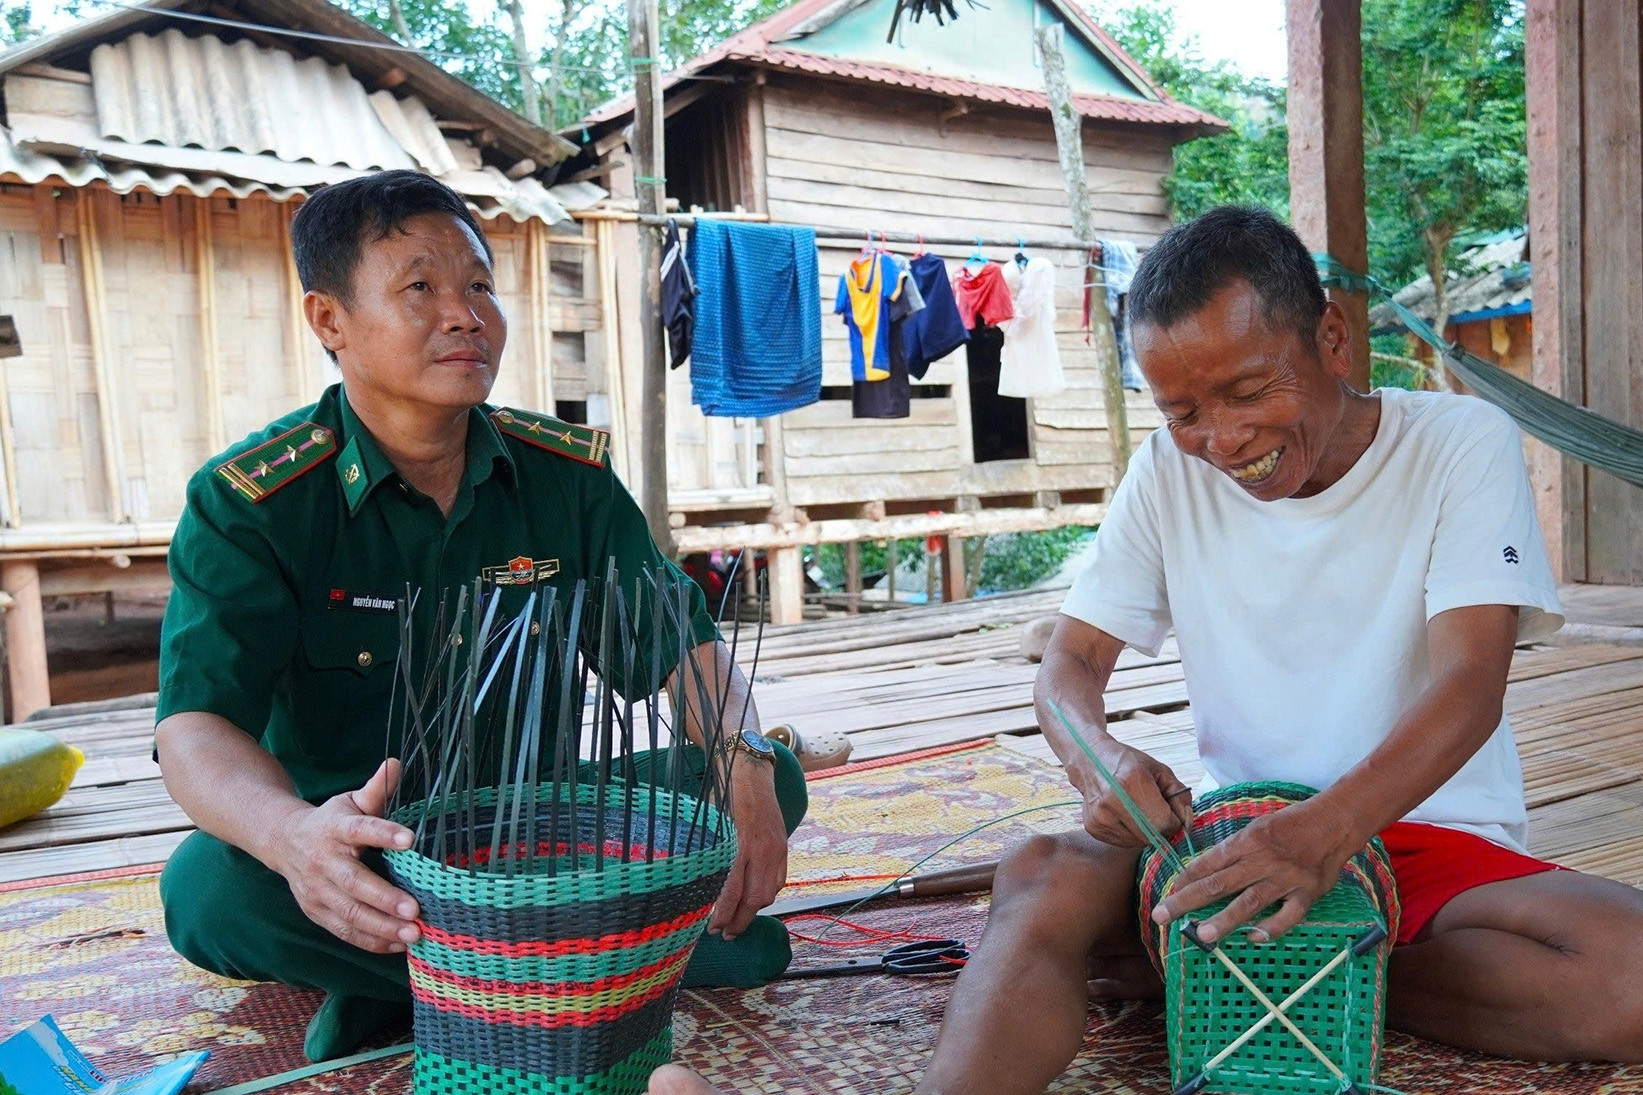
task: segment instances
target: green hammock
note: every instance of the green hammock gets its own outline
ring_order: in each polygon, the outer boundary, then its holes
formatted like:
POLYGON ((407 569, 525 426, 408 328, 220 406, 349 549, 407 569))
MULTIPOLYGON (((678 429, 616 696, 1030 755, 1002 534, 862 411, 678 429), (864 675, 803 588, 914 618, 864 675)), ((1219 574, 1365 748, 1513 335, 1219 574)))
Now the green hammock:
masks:
POLYGON ((1430 346, 1480 396, 1507 412, 1524 431, 1583 464, 1605 471, 1633 485, 1643 488, 1643 432, 1613 421, 1542 390, 1503 369, 1443 339, 1427 322, 1397 300, 1385 286, 1370 277, 1352 272, 1329 255, 1315 255, 1325 284, 1383 295, 1408 330, 1430 346))

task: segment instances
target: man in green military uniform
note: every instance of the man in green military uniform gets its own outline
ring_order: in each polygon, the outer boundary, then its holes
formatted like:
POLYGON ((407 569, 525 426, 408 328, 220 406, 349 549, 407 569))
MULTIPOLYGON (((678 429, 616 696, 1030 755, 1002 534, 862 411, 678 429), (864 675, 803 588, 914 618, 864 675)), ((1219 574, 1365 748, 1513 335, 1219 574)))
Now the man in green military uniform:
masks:
MULTIPOLYGON (((382 816, 400 765, 383 757, 399 634, 398 608, 406 589, 418 591, 414 641, 425 648, 439 594, 472 583, 551 582, 567 594, 579 579, 600 580, 612 559, 620 575, 669 567, 631 497, 606 464, 606 434, 534 413, 486 406, 507 337, 484 233, 459 196, 428 176, 398 170, 333 185, 308 200, 293 223, 293 246, 308 323, 341 370, 343 383, 208 462, 191 480, 169 557, 174 588, 164 622, 156 751, 168 789, 200 829, 176 850, 160 880, 168 933, 178 952, 199 966, 236 978, 278 981, 328 994, 309 1028, 306 1052, 315 1061, 342 1054, 377 1029, 410 1014, 406 947, 418 938, 416 903, 373 868, 381 849, 409 847, 413 834, 382 816)), ((746 683, 721 641, 699 589, 691 585, 688 658, 729 697, 724 718, 747 761, 731 765, 731 811, 740 849, 686 983, 761 983, 786 968, 786 931, 772 918, 755 916, 785 883, 787 838, 804 814, 803 772, 790 752, 736 728, 758 726, 746 683)), ((699 747, 682 745, 698 776, 707 760, 699 747)), ((675 655, 664 668, 674 682, 688 672, 675 655)), ((682 729, 698 744, 703 730, 697 717, 682 729)))

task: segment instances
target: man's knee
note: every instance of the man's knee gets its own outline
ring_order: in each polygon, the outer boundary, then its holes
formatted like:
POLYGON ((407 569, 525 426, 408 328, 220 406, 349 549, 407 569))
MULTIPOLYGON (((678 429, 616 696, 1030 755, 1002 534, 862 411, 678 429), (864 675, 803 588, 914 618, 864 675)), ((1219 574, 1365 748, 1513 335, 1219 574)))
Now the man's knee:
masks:
POLYGON ((1005 855, 996 874, 990 918, 1014 920, 1033 930, 1068 933, 1072 937, 1105 936, 1130 924, 1129 901, 1133 885, 1134 856, 1096 844, 1081 833, 1033 836, 1005 855))
POLYGON ((173 948, 190 963, 223 976, 248 979, 260 979, 238 959, 236 940, 260 934, 256 926, 273 910, 268 905, 280 895, 273 891, 282 890, 286 903, 294 903, 282 881, 259 862, 201 831, 187 837, 168 859, 158 883, 167 934, 173 948))

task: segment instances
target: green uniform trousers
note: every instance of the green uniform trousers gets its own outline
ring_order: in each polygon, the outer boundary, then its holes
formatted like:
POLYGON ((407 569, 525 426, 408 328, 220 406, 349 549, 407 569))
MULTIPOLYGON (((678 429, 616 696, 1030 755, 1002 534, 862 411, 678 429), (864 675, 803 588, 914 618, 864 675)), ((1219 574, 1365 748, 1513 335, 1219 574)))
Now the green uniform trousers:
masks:
MULTIPOLYGON (((410 992, 406 956, 370 953, 346 943, 306 918, 284 879, 250 855, 202 832, 193 833, 173 852, 160 877, 160 892, 168 936, 176 951, 194 965, 229 978, 282 983, 298 988, 324 991, 329 997, 309 1029, 307 1054, 319 1061, 344 1054, 375 1031, 409 1016, 410 992)), ((759 917, 745 933, 732 941, 704 934, 684 975, 686 987, 763 985, 785 970, 791 955, 785 928, 771 917, 759 917)), ((776 744, 775 789, 788 834, 796 829, 807 809, 807 790, 801 766, 789 750, 776 744)), ((638 758, 639 780, 666 772, 668 750, 638 758)), ((697 791, 706 758, 700 749, 688 749, 686 791, 697 791)))

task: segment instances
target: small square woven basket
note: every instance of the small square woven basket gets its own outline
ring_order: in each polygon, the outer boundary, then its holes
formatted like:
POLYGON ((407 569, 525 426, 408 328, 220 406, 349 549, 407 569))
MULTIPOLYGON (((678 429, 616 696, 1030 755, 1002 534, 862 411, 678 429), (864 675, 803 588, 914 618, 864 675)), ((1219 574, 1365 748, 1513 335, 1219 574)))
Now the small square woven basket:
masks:
MULTIPOLYGON (((1221 942, 1220 949, 1274 1004, 1281 1004, 1329 963, 1374 930, 1386 936, 1366 954, 1349 956, 1284 1010, 1285 1015, 1363 1092, 1376 1082, 1383 1037, 1387 966, 1399 912, 1386 852, 1377 839, 1349 863, 1336 886, 1314 905, 1302 923, 1271 944, 1254 944, 1237 932, 1221 942)), ((1148 852, 1139 866, 1140 912, 1148 949, 1165 979, 1167 1031, 1172 1080, 1177 1090, 1264 1095, 1337 1095, 1342 1082, 1281 1023, 1268 1019, 1270 1012, 1219 959, 1184 936, 1178 923, 1161 927, 1150 922, 1151 908, 1173 887, 1172 867, 1157 853, 1148 852), (1266 1024, 1227 1058, 1210 1067, 1210 1062, 1264 1019, 1266 1024)), ((1286 783, 1232 785, 1206 796, 1194 806, 1193 847, 1200 851, 1231 836, 1259 817, 1310 796, 1311 790, 1286 783)), ((1224 902, 1193 913, 1194 922, 1205 920, 1226 906, 1224 902)), ((1185 858, 1188 852, 1185 837, 1177 836, 1175 848, 1185 858)))

